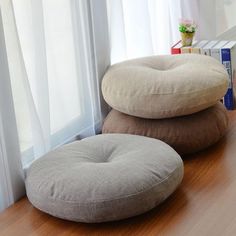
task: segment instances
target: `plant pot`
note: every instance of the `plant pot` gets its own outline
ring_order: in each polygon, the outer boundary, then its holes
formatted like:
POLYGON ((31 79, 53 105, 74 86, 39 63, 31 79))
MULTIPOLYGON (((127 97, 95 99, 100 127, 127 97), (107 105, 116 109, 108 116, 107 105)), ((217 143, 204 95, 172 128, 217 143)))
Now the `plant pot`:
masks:
POLYGON ((183 46, 191 46, 192 44, 193 39, 194 35, 194 31, 193 33, 185 33, 181 32, 181 36, 182 40, 181 39, 182 45, 183 46))

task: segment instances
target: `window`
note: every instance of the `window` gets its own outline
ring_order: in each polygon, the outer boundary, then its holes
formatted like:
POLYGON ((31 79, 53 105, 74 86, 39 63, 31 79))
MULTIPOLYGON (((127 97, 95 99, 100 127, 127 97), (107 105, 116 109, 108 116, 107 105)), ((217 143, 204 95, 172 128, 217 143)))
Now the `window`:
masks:
POLYGON ((52 0, 40 0, 36 1, 28 0, 12 0, 12 7, 13 11, 4 11, 4 21, 7 52, 16 117, 19 141, 24 166, 28 164, 32 161, 51 149, 66 142, 82 132, 91 129, 90 133, 94 133, 95 124, 101 120, 100 101, 95 98, 98 89, 94 72, 92 67, 90 37, 87 6, 86 1, 52 0))

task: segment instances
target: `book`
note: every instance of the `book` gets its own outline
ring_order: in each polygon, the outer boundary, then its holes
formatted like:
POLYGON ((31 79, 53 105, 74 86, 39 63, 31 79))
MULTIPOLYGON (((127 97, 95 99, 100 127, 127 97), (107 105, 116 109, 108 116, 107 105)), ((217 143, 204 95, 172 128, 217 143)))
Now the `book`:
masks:
POLYGON ((232 41, 230 42, 229 42, 221 48, 221 59, 222 63, 225 67, 229 75, 229 81, 228 88, 227 92, 224 97, 224 103, 225 107, 229 110, 233 110, 235 106, 234 95, 235 97, 235 91, 236 85, 235 87, 236 79, 235 81, 236 63, 236 41, 232 41))
POLYGON ((213 46, 210 50, 210 53, 211 57, 212 57, 219 61, 220 62, 222 62, 221 53, 221 48, 229 42, 227 41, 219 41, 218 43, 213 46))
POLYGON ((171 54, 180 54, 181 52, 181 50, 180 50, 182 46, 181 40, 179 41, 175 44, 175 45, 171 47, 171 54))
POLYGON ((183 47, 179 50, 181 50, 181 54, 187 53, 191 53, 191 47, 189 46, 187 47, 183 47))
POLYGON ((193 45, 191 49, 191 53, 200 54, 201 54, 201 48, 208 43, 208 40, 204 40, 197 42, 193 45))
POLYGON ((202 48, 201 49, 201 54, 210 56, 212 54, 210 52, 212 47, 216 44, 217 44, 218 41, 214 40, 215 41, 210 41, 202 48))
POLYGON ((197 44, 197 41, 194 41, 192 44, 192 46, 188 46, 182 47, 180 49, 182 54, 187 53, 192 53, 192 48, 195 47, 193 46, 197 44))

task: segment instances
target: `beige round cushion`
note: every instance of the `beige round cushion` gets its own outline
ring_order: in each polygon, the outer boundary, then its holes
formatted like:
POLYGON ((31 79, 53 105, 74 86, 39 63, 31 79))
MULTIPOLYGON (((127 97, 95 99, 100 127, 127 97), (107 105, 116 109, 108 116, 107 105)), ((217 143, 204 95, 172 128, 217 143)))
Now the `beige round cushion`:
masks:
POLYGON ((159 139, 165 142, 174 148, 180 155, 197 152, 215 143, 225 134, 228 124, 228 119, 227 112, 222 104, 219 102, 217 105, 200 112, 191 115, 180 117, 156 120, 139 118, 127 115, 114 110, 110 112, 105 121, 103 127, 103 133, 126 133, 146 136, 159 139))
POLYGON ((102 90, 105 101, 113 108, 121 112, 134 116, 153 119, 175 117, 194 113, 210 107, 223 97, 226 92, 228 84, 228 75, 222 64, 213 58, 204 55, 190 54, 182 54, 178 55, 171 55, 147 57, 123 62, 112 66, 105 75, 102 82, 102 90))
POLYGON ((183 164, 179 155, 169 146, 161 141, 145 137, 125 134, 105 134, 92 137, 63 146, 39 159, 34 162, 27 172, 26 183, 27 196, 32 204, 39 209, 54 216, 69 220, 83 222, 100 222, 118 220, 141 214, 153 208, 166 199, 175 190, 182 180, 183 174, 183 164))

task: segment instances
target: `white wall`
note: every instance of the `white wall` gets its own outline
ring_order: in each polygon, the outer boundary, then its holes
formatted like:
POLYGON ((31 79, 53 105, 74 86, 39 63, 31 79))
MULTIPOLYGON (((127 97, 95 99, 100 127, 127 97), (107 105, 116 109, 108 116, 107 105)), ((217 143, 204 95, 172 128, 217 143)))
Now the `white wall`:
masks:
MULTIPOLYGON (((201 39, 213 39, 217 37, 221 37, 222 34, 227 31, 226 35, 229 35, 229 31, 231 36, 232 36, 232 32, 234 29, 232 30, 232 27, 236 26, 236 0, 200 0, 198 1, 199 13, 199 17, 197 20, 199 25, 198 34, 198 38, 201 39)), ((229 36, 226 36, 226 40, 227 38, 229 36)))

